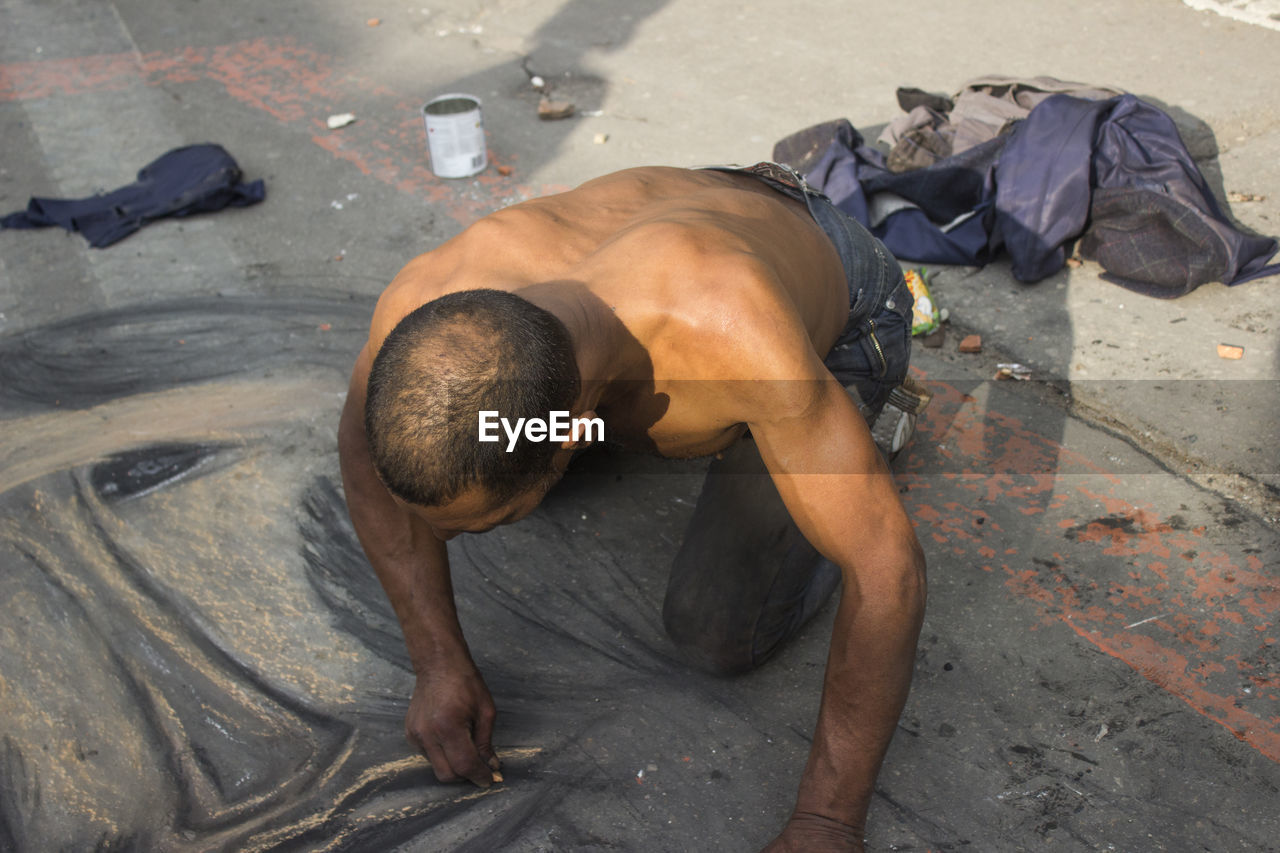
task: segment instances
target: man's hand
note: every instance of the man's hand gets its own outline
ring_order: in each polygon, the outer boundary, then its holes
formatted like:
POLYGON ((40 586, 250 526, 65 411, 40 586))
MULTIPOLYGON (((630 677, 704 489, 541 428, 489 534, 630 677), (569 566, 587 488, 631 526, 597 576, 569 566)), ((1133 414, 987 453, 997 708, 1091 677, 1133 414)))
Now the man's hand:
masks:
POLYGON ((406 719, 406 734, 409 741, 425 753, 439 782, 452 782, 464 778, 483 788, 489 788, 500 765, 491 743, 496 710, 491 695, 476 669, 463 667, 418 677, 406 719))
POLYGON ((818 815, 797 813, 793 815, 782 833, 760 853, 863 853, 864 848, 861 830, 818 815))

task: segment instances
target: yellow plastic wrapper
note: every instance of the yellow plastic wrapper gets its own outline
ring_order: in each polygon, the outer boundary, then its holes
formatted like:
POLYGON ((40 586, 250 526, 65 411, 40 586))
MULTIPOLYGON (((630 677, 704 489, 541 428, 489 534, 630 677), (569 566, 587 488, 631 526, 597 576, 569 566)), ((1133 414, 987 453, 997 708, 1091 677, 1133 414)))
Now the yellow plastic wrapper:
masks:
POLYGON ((940 322, 939 310, 930 293, 927 284, 927 273, 923 268, 919 270, 912 269, 905 271, 904 275, 913 298, 912 335, 928 334, 938 329, 940 322))

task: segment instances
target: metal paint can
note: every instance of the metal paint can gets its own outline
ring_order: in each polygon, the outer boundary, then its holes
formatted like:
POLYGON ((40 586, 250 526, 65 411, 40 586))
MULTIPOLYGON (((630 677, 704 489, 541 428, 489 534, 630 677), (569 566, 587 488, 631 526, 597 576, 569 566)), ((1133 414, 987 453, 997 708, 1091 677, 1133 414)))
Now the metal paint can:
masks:
POLYGON ((487 166, 487 157, 480 99, 470 95, 454 93, 440 96, 429 101, 423 108, 431 168, 439 178, 460 178, 475 175, 487 166))

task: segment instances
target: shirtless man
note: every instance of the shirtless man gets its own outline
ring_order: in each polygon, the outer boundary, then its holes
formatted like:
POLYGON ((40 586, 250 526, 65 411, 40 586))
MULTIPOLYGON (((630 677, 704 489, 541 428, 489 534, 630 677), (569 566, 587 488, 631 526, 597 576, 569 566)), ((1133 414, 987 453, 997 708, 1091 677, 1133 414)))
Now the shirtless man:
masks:
POLYGON ((479 412, 547 419, 550 410, 603 420, 607 440, 676 457, 716 454, 673 569, 664 607, 666 629, 691 658, 721 672, 756 666, 801 625, 842 580, 816 732, 792 817, 766 851, 859 850, 874 781, 907 695, 925 600, 924 557, 866 421, 907 372, 910 299, 897 264, 879 242, 787 170, 765 163, 750 170, 634 169, 599 178, 572 191, 502 209, 404 267, 378 301, 368 343, 357 359, 340 427, 340 457, 349 509, 359 538, 398 616, 417 678, 406 721, 409 738, 424 751, 440 781, 467 779, 484 788, 500 765, 492 747, 495 705, 469 654, 454 607, 445 541, 462 532, 479 533, 531 513, 586 440, 495 442, 479 442, 479 412))

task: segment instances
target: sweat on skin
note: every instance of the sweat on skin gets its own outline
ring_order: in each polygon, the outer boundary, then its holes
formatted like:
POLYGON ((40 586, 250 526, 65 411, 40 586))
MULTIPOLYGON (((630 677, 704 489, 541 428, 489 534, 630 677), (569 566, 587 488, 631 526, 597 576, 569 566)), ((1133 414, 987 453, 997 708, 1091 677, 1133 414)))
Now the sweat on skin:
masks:
POLYGON ((483 442, 496 442, 501 439, 496 430, 500 425, 508 440, 506 451, 512 453, 522 432, 526 440, 532 442, 553 441, 557 442, 585 440, 589 442, 600 442, 604 440, 604 424, 602 418, 572 417, 569 411, 551 411, 548 418, 517 418, 513 424, 508 418, 501 417, 497 410, 480 410, 478 414, 478 441, 483 442))

